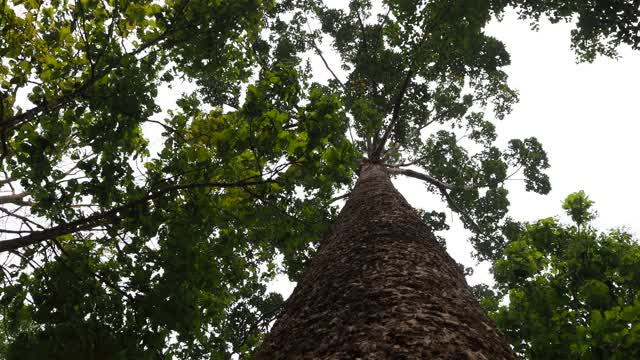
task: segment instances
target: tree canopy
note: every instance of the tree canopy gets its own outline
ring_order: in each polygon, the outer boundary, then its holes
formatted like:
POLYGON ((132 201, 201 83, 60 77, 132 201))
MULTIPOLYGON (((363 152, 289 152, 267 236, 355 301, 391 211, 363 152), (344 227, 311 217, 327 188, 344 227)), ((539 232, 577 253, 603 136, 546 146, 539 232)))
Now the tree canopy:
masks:
MULTIPOLYGON (((7 0, 0 5, 0 171, 0 211, 6 222, 0 249, 7 257, 2 269, 1 317, 7 358, 128 358, 227 358, 232 354, 251 354, 276 313, 283 297, 266 291, 266 284, 280 270, 296 280, 338 211, 336 200, 347 195, 361 161, 384 163, 393 174, 412 176, 425 181, 425 190, 440 195, 473 234, 472 243, 478 259, 499 259, 508 241, 502 234, 509 203, 504 181, 520 170, 527 190, 545 194, 551 187, 544 170, 550 165, 541 144, 534 138, 511 140, 507 148, 497 148, 494 118, 503 119, 517 100, 517 92, 509 87, 504 69, 511 61, 501 41, 484 33, 484 26, 511 5, 534 24, 542 17, 558 21, 578 18, 572 42, 580 59, 589 61, 599 54, 612 56, 620 43, 638 47, 638 4, 631 2, 464 0, 352 2, 340 9, 318 1, 94 0, 69 1, 7 0), (196 90, 177 95, 176 108, 158 102, 158 88, 192 82, 196 90), (316 82, 307 57, 320 56, 333 79, 326 83, 316 82), (145 129, 162 128, 161 151, 151 154, 145 129), (340 64, 326 62, 327 48, 339 56, 340 64), (342 79, 335 74, 337 67, 348 74, 342 79)), ((444 227, 444 214, 425 212, 425 221, 444 227)))
POLYGON ((530 224, 514 224, 508 233, 511 241, 495 264, 496 292, 485 286, 477 286, 475 290, 485 308, 508 337, 518 353, 529 359, 551 358, 574 359, 621 359, 638 357, 640 348, 640 245, 624 230, 614 230, 600 233, 588 224, 594 215, 591 209, 592 203, 582 191, 568 196, 563 206, 575 224, 565 225, 552 218, 546 218, 530 224))

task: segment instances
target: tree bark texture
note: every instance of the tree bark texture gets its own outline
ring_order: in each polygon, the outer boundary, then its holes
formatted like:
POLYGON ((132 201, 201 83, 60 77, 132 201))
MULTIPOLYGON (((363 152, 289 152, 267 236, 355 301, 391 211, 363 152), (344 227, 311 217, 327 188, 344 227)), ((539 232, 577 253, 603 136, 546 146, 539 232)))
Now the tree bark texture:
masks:
POLYGON ((360 171, 360 176, 331 233, 322 243, 308 270, 296 287, 256 357, 262 359, 515 359, 514 355, 506 341, 487 317, 474 297, 459 266, 436 241, 429 228, 421 221, 416 212, 394 187, 386 170, 381 165, 365 164, 360 171))

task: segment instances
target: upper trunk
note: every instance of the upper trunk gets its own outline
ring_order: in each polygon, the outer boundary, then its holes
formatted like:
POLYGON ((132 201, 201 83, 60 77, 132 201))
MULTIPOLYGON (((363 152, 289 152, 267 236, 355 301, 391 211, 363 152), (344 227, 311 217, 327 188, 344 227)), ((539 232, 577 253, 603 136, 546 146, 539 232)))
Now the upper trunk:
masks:
POLYGON ((289 298, 283 311, 265 340, 257 359, 279 359, 326 358, 349 359, 511 359, 515 357, 504 339, 487 318, 472 294, 458 265, 435 240, 430 230, 420 219, 415 211, 394 187, 385 169, 378 164, 363 165, 360 176, 331 233, 321 244, 319 250, 310 267, 289 298))

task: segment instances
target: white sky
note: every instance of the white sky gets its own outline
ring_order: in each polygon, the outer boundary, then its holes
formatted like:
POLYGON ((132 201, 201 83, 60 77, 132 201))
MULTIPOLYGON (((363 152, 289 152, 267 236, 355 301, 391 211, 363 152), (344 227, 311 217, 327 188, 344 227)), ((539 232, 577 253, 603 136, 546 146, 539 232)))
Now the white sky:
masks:
MULTIPOLYGON (((593 200, 599 215, 593 224, 601 230, 624 226, 637 237, 640 229, 636 207, 640 202, 638 157, 640 153, 640 118, 638 107, 640 100, 640 53, 622 47, 619 60, 600 58, 590 64, 577 64, 575 55, 570 48, 570 24, 552 24, 543 22, 538 32, 530 30, 527 21, 518 20, 514 12, 508 12, 502 22, 492 22, 486 31, 504 42, 511 57, 512 65, 506 68, 511 86, 520 92, 520 101, 503 121, 497 121, 498 141, 504 145, 511 138, 537 137, 547 151, 551 166, 548 172, 552 186, 551 194, 543 196, 524 191, 524 183, 517 181, 510 182, 511 215, 515 220, 530 221, 549 216, 558 216, 561 220, 569 221, 562 213, 561 203, 569 193, 582 190, 593 200)), ((480 282, 491 283, 492 278, 488 271, 488 264, 477 264, 470 255, 472 248, 466 240, 468 236, 456 217, 449 232, 443 233, 450 255, 459 262, 475 268, 475 273, 468 280, 471 285, 480 282)), ((419 179, 400 178, 393 182, 414 207, 433 209, 437 198, 428 195, 419 179)), ((270 287, 288 297, 294 286, 281 275, 270 287)), ((327 75, 320 60, 316 59, 312 64, 317 73, 327 75)), ((335 57, 325 54, 335 71, 340 70, 335 57)), ((446 212, 449 220, 452 212, 446 212)))

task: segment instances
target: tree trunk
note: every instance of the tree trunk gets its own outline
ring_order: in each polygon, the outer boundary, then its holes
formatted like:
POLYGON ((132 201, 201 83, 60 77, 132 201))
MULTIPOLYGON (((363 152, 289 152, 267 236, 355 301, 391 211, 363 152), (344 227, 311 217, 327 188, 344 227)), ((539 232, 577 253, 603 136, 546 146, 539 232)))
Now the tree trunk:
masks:
POLYGON ((355 187, 339 216, 330 236, 324 239, 310 267, 287 301, 284 309, 265 340, 256 359, 515 359, 514 355, 504 338, 495 329, 494 323, 486 317, 470 290, 458 265, 435 240, 430 230, 420 219, 415 211, 394 187, 386 171, 381 165, 365 164, 355 187))

